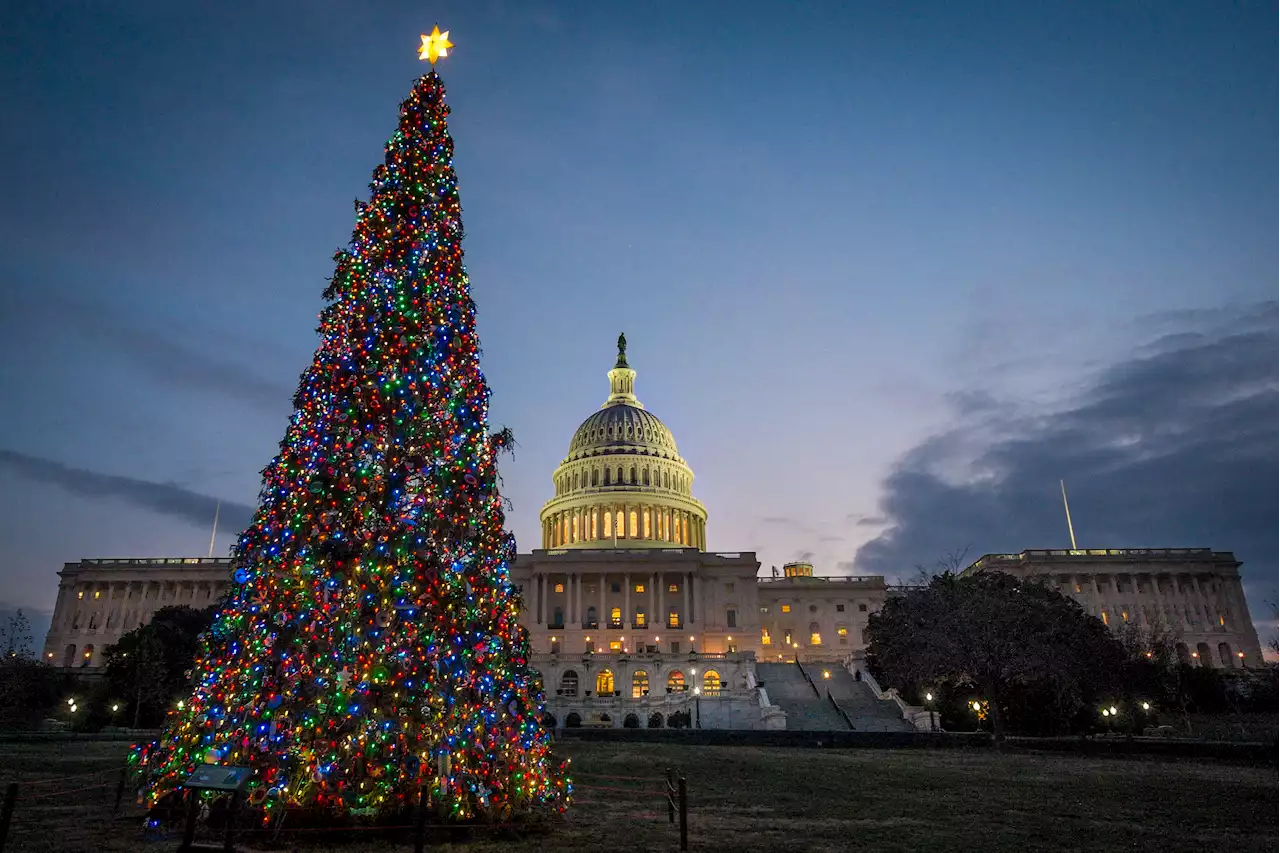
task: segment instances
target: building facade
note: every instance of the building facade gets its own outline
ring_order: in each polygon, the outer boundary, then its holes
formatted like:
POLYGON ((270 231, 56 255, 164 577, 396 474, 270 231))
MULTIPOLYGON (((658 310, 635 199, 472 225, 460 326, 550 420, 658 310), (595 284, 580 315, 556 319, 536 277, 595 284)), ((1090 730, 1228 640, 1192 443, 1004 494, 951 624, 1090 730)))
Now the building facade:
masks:
POLYGON ((89 559, 65 564, 59 575, 60 581, 54 612, 41 657, 48 663, 64 667, 97 669, 104 665, 104 651, 123 635, 149 622, 156 611, 167 606, 187 606, 199 609, 216 604, 227 592, 231 583, 231 560, 224 558, 123 558, 119 559, 89 559))
MULTIPOLYGON (((521 621, 529 633, 532 663, 542 675, 549 714, 558 726, 693 726, 742 728, 787 728, 787 713, 773 703, 756 666, 770 670, 776 696, 786 696, 792 713, 800 716, 809 687, 788 688, 793 671, 777 664, 796 661, 822 663, 820 679, 847 672, 862 682, 868 618, 900 590, 878 576, 818 577, 809 563, 792 563, 762 579, 756 554, 706 552, 707 511, 693 495, 694 472, 679 454, 673 433, 635 397, 636 372, 627 363, 625 338, 621 337, 605 403, 575 429, 566 456, 552 474, 554 492, 540 512, 542 547, 519 555, 510 570, 522 597, 521 621)), ((1253 665, 1263 662, 1232 554, 1201 549, 1038 551, 984 556, 965 571, 991 569, 1048 579, 1109 625, 1163 625, 1176 637, 1184 660, 1204 666, 1253 665)), ((89 559, 63 566, 53 621, 43 651, 46 661, 67 667, 99 668, 106 647, 168 605, 206 606, 221 599, 231 581, 230 559, 89 559)), ((905 720, 928 719, 895 698, 905 720)))
POLYGON ((1029 550, 1014 554, 986 554, 964 571, 995 570, 1021 577, 1037 577, 1080 603, 1085 610, 1116 630, 1127 625, 1171 639, 1179 659, 1188 664, 1224 668, 1262 666, 1263 660, 1257 633, 1250 617, 1239 574, 1240 563, 1232 553, 1202 548, 1029 550))

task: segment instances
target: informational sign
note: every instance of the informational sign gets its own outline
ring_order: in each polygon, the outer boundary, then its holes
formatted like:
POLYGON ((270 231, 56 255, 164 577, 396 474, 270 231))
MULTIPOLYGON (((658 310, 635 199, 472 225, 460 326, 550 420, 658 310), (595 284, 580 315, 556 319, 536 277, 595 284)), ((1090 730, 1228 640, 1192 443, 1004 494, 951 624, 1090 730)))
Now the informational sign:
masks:
POLYGON ((184 786, 190 789, 224 791, 243 791, 253 772, 251 768, 242 767, 211 765, 205 765, 200 767, 185 781, 184 786))

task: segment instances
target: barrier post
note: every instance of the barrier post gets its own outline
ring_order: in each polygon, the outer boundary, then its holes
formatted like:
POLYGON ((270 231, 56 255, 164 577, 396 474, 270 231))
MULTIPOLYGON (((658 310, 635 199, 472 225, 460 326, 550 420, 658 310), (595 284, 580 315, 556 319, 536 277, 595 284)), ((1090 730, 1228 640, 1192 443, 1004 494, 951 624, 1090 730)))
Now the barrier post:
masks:
POLYGON ((687 813, 687 790, 685 777, 681 776, 678 780, 679 805, 680 823, 680 848, 683 852, 688 850, 687 813))
POLYGON ((128 772, 128 765, 121 768, 116 790, 115 799, 112 814, 116 817, 119 813, 121 804, 126 781, 128 772))
POLYGON ((427 811, 427 795, 425 786, 420 787, 417 813, 415 822, 414 837, 414 849, 415 853, 424 853, 425 839, 425 830, 427 811))
POLYGON ((666 789, 666 796, 668 811, 669 823, 674 825, 676 814, 676 789, 674 784, 675 774, 674 768, 667 768, 666 789))
POLYGON ((18 782, 12 782, 6 788, 3 803, 0 807, 0 853, 4 850, 18 793, 18 782))

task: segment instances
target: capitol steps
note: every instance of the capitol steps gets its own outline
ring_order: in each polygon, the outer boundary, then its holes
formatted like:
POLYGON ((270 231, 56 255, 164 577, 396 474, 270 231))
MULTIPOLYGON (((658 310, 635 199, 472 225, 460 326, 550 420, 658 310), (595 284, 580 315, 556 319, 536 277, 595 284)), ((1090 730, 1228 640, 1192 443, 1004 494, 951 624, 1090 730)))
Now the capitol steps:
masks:
POLYGON ((844 719, 825 697, 817 695, 795 663, 756 663, 757 679, 762 682, 770 701, 780 707, 786 714, 786 726, 787 730, 812 731, 825 731, 850 730, 844 719))
POLYGON ((903 718, 900 708, 893 700, 880 700, 868 683, 857 680, 845 667, 836 665, 824 666, 809 664, 804 666, 821 690, 825 687, 851 720, 855 731, 915 731, 914 726, 903 718), (829 678, 822 677, 824 672, 829 673, 829 678))

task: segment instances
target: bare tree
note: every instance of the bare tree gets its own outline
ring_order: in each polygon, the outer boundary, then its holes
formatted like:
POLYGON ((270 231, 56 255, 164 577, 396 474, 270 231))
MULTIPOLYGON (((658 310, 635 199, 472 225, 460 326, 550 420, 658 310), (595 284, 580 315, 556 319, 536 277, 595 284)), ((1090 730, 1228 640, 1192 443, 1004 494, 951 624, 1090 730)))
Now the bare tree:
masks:
POLYGON ((936 560, 933 569, 929 568, 922 564, 916 564, 914 573, 906 585, 912 586, 927 586, 932 579, 938 575, 948 573, 957 574, 969 565, 966 558, 971 546, 966 546, 962 549, 954 549, 947 552, 936 560))
POLYGON ((19 658, 32 659, 32 637, 29 622, 20 607, 15 613, 9 616, 5 625, 0 628, 0 658, 7 659, 19 658))

